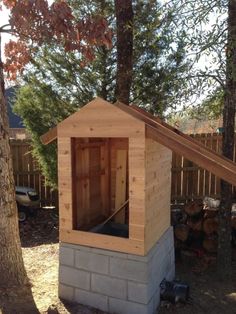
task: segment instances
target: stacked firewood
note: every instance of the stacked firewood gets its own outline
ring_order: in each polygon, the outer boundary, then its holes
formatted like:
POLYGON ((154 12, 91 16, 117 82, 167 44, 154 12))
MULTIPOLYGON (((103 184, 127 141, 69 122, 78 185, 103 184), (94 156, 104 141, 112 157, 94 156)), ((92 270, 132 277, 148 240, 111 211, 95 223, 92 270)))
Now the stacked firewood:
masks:
MULTIPOLYGON (((181 209, 172 209, 172 225, 174 226, 175 244, 176 249, 189 250, 201 252, 213 253, 217 253, 218 239, 218 229, 219 221, 218 217, 219 205, 219 200, 214 199, 206 197, 203 202, 198 200, 192 201, 188 203, 181 209)), ((234 204, 232 210, 232 216, 231 220, 232 230, 232 242, 236 245, 236 204, 234 204)))

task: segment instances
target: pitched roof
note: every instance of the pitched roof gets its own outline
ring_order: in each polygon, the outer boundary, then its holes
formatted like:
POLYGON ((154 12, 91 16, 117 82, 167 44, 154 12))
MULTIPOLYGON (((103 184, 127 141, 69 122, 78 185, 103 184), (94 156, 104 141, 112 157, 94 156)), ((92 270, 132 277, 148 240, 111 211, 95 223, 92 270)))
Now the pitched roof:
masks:
MULTIPOLYGON (((236 186, 236 164, 232 161, 213 151, 189 136, 169 125, 157 117, 155 117, 136 106, 127 106, 121 103, 117 102, 115 106, 133 117, 145 123, 146 127, 146 135, 156 141, 173 151, 181 155, 190 160, 228 182, 236 186)), ((57 129, 55 128, 42 135, 41 139, 44 144, 47 144, 56 139, 57 135, 57 129)))

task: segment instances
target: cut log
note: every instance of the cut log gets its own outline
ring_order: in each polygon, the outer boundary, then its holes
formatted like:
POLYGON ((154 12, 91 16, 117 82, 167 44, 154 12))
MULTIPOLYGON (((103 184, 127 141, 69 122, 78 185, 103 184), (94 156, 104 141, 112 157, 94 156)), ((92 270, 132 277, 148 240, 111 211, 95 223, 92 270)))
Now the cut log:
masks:
POLYGON ((217 233, 218 231, 218 219, 216 218, 208 218, 203 221, 203 231, 208 235, 213 233, 217 233))
POLYGON ((184 209, 186 213, 190 216, 194 216, 200 214, 203 208, 203 207, 202 203, 195 201, 191 201, 193 202, 190 202, 186 204, 184 209))
POLYGON ((186 249, 187 250, 181 250, 181 253, 180 254, 182 263, 187 264, 185 265, 193 266, 196 262, 196 253, 194 251, 186 249))
POLYGON ((174 244, 175 250, 181 251, 181 250, 186 248, 186 244, 175 237, 174 240, 174 244))
POLYGON ((211 218, 216 218, 218 214, 218 211, 214 210, 213 210, 208 209, 204 210, 204 219, 211 218))
POLYGON ((217 238, 211 237, 206 237, 203 241, 203 247, 207 252, 211 253, 215 253, 217 252, 218 242, 217 238))
POLYGON ((197 219, 193 219, 189 218, 187 221, 187 224, 190 228, 191 229, 195 231, 201 231, 202 229, 202 222, 203 224, 202 218, 195 220, 197 219))
POLYGON ((189 233, 189 226, 188 226, 184 224, 179 224, 181 225, 176 225, 175 227, 174 234, 175 232, 175 237, 179 240, 183 242, 185 242, 187 240, 189 233))
POLYGON ((171 212, 171 225, 174 226, 180 224, 184 224, 186 222, 187 216, 185 212, 181 209, 180 208, 178 209, 172 209, 171 212))
POLYGON ((204 237, 204 233, 201 231, 190 230, 189 235, 187 242, 188 247, 192 249, 197 249, 197 250, 202 248, 202 244, 204 237))

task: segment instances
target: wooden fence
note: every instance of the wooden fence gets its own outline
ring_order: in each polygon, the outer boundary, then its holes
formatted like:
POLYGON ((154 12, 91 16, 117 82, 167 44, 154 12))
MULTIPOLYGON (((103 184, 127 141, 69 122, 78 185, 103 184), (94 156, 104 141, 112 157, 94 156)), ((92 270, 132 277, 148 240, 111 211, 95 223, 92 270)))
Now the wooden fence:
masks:
POLYGON ((57 206, 58 200, 57 192, 52 190, 47 186, 45 178, 41 173, 38 165, 31 153, 31 147, 28 141, 22 140, 12 140, 10 141, 13 163, 13 169, 14 173, 15 185, 20 186, 28 186, 34 188, 39 193, 41 201, 41 206, 57 206))
MULTIPOLYGON (((172 202, 180 201, 183 202, 193 199, 201 199, 205 196, 218 197, 220 196, 220 179, 211 173, 201 168, 197 165, 181 156, 173 153, 172 164, 172 177, 171 196, 172 202)), ((58 205, 58 196, 56 191, 52 191, 46 184, 46 180, 40 171, 37 163, 32 156, 29 142, 22 140, 11 140, 11 148, 13 159, 13 164, 15 183, 17 185, 34 187, 39 193, 43 206, 58 205)), ((221 134, 211 133, 209 134, 199 134, 192 136, 197 140, 201 142, 206 146, 221 154, 222 138, 221 134)), ((236 159, 236 151, 234 154, 234 162, 236 159)), ((234 186, 234 192, 236 192, 236 188, 234 186)))
MULTIPOLYGON (((181 156, 173 153, 172 166, 172 189, 171 194, 172 202, 179 201, 186 201, 192 199, 201 199, 205 196, 218 197, 220 196, 220 179, 211 173, 201 168, 197 165, 181 156)), ((202 134, 192 135, 194 138, 213 150, 221 154, 222 148, 222 135, 215 133, 209 133, 207 134, 202 134)), ((234 148, 234 162, 235 160, 235 146, 234 148)), ((234 188, 233 188, 235 193, 235 186, 234 188)))

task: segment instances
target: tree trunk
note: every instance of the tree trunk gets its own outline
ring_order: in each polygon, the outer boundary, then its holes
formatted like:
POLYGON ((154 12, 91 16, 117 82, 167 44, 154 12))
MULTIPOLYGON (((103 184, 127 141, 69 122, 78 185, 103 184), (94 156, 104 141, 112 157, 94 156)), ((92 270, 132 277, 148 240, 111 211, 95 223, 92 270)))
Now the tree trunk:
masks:
MULTIPOLYGON (((108 48, 104 46, 103 45, 100 49, 101 70, 101 89, 98 93, 98 96, 102 97, 105 100, 107 100, 108 95, 108 91, 109 83, 108 83, 111 78, 110 79, 107 69, 108 65, 109 67, 108 54, 108 48)), ((99 4, 100 6, 99 14, 102 16, 106 16, 106 4, 105 0, 100 0, 99 4)))
POLYGON ((133 42, 133 17, 132 0, 115 0, 116 26, 117 24, 117 68, 116 91, 116 96, 117 100, 125 104, 129 104, 130 91, 132 80, 132 64, 133 42))
POLYGON ((8 128, 9 130, 6 104, 4 96, 4 86, 3 67, 0 59, 0 286, 5 288, 15 286, 21 286, 27 282, 27 277, 23 262, 20 240, 19 236, 18 219, 16 204, 15 199, 15 194, 12 163, 9 142, 9 135, 8 128))
MULTIPOLYGON (((226 85, 223 115, 223 126, 224 130, 223 135, 222 151, 223 155, 233 160, 235 124, 236 87, 236 0, 228 0, 228 38, 226 58, 226 85)), ((230 277, 232 272, 231 259, 231 218, 232 196, 232 190, 231 185, 221 180, 221 202, 219 212, 219 228, 218 255, 217 259, 218 269, 218 273, 222 279, 230 277)))

